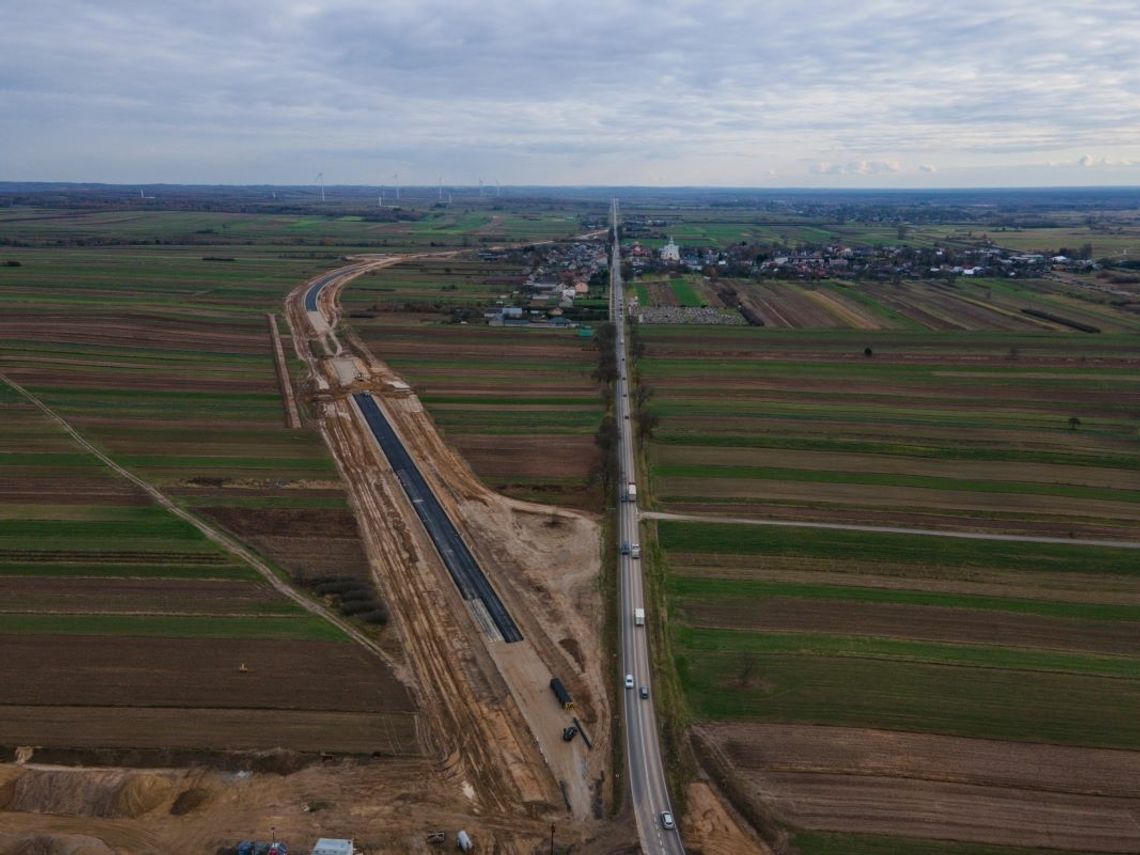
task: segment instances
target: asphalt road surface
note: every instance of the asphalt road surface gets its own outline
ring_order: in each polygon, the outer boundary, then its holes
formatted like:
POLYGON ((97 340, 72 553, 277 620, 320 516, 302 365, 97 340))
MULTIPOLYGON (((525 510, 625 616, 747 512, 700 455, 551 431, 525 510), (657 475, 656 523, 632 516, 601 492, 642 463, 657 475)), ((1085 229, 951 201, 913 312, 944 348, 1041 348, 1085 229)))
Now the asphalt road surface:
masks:
POLYGON ((465 601, 487 614, 503 641, 510 643, 522 640, 523 636, 455 527, 373 397, 366 393, 355 393, 353 398, 394 471, 415 511, 428 533, 465 601))
POLYGON ((624 552, 627 544, 631 554, 640 546, 638 504, 627 499, 627 485, 636 481, 632 411, 627 370, 627 350, 620 259, 620 245, 616 238, 617 204, 615 199, 612 213, 615 238, 611 265, 611 317, 615 323, 618 366, 616 415, 620 438, 619 449, 620 494, 618 520, 619 555, 619 616, 622 670, 620 674, 627 762, 631 793, 642 849, 645 853, 684 853, 679 831, 664 828, 662 813, 673 813, 667 788, 654 707, 654 697, 646 627, 634 624, 634 609, 644 608, 642 560, 624 552), (627 674, 633 677, 633 688, 627 688, 627 674), (647 688, 648 698, 641 698, 641 687, 647 688))

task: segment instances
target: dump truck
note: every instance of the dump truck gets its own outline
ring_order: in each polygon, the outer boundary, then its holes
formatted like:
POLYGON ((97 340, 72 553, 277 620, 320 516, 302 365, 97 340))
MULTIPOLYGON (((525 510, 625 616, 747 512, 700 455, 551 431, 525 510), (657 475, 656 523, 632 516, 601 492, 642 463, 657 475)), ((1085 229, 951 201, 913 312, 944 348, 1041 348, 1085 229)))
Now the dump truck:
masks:
POLYGON ((573 702, 569 693, 559 678, 553 676, 550 682, 550 687, 563 709, 568 710, 573 709, 573 702))
POLYGON ((642 608, 636 608, 634 611, 634 620, 636 626, 645 626, 645 610, 642 608))

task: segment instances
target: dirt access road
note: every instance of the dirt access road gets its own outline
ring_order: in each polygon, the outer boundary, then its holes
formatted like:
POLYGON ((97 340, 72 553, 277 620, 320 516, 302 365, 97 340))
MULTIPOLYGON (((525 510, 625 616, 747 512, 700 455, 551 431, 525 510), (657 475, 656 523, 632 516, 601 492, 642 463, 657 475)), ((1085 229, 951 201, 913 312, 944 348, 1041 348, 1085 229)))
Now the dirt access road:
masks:
POLYGON ((578 513, 507 499, 488 490, 444 442, 415 394, 349 330, 340 329, 339 292, 356 276, 415 257, 360 257, 293 290, 285 303, 296 353, 310 368, 304 396, 346 483, 376 582, 389 604, 421 715, 424 749, 439 760, 445 775, 470 799, 473 812, 489 818, 565 818, 568 810, 584 838, 594 831, 612 784, 608 770, 610 718, 598 642, 601 608, 595 584, 601 558, 597 523, 578 513), (361 391, 372 394, 520 628, 525 640, 510 645, 487 637, 468 610, 351 396, 361 391), (595 744, 592 752, 580 738, 566 744, 560 735, 572 716, 557 705, 548 687, 552 674, 561 678, 575 698, 577 715, 595 744))

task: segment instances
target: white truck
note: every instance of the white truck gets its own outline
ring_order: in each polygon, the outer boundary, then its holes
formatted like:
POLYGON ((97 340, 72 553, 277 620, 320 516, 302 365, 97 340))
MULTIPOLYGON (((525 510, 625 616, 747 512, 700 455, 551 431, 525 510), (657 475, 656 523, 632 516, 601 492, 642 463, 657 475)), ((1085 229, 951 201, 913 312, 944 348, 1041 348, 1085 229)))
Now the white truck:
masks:
POLYGON ((645 626, 645 610, 642 608, 636 608, 634 611, 635 626, 645 626))
POLYGON ((636 502, 637 498, 637 493, 636 484, 633 482, 629 482, 626 488, 625 495, 626 502, 636 502))

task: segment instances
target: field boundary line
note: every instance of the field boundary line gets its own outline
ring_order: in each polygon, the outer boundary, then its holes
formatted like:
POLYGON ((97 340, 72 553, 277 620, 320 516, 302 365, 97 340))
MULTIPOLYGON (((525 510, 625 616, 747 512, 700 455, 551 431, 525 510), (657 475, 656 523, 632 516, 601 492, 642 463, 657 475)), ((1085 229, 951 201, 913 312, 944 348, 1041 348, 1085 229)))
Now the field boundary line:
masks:
POLYGON ((299 605, 308 612, 336 626, 351 640, 384 662, 397 674, 398 665, 375 642, 332 612, 299 593, 281 579, 269 565, 237 540, 179 506, 156 487, 143 480, 116 462, 86 439, 71 424, 35 395, 0 371, 0 380, 29 401, 63 429, 79 446, 93 455, 113 471, 142 490, 164 509, 193 526, 207 538, 256 569, 276 591, 299 605))
POLYGON ((286 412, 287 427, 298 430, 301 426, 300 416, 290 379, 275 313, 270 312, 266 315, 270 330, 277 378, 286 412))
POLYGON ((723 524, 732 524, 856 531, 891 534, 902 534, 975 540, 991 540, 1011 542, 1056 544, 1131 549, 1140 549, 1140 542, 1135 541, 1053 537, 1045 536, 956 531, 837 523, 827 523, 804 521, 747 518, 648 511, 644 511, 639 515, 644 519, 723 524))

